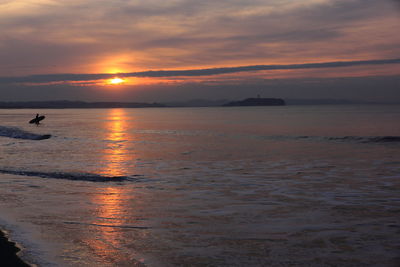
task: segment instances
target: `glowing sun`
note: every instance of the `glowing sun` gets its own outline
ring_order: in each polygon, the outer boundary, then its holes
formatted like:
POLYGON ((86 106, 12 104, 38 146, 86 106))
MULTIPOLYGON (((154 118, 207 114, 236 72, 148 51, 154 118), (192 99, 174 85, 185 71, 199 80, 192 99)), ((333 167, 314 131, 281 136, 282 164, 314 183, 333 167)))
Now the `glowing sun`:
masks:
POLYGON ((116 85, 120 84, 125 82, 126 81, 120 78, 116 77, 114 78, 113 78, 109 80, 109 84, 116 85))

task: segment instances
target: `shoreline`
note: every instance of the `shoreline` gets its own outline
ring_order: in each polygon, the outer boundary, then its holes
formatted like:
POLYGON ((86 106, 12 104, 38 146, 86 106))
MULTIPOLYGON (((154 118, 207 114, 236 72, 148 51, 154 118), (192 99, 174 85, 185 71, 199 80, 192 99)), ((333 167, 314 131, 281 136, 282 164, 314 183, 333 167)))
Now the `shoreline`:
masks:
POLYGON ((3 230, 0 230, 0 261, 3 267, 4 266, 11 266, 24 267, 28 267, 32 266, 28 264, 22 260, 21 259, 17 254, 22 250, 16 246, 16 243, 9 240, 7 235, 5 234, 3 230))

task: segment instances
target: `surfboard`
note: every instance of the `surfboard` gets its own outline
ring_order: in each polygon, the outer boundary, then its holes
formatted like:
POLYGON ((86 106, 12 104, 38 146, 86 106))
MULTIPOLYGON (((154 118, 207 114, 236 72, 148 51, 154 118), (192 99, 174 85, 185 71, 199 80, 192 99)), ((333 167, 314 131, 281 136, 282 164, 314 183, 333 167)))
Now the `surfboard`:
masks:
POLYGON ((30 124, 37 123, 38 123, 44 119, 45 119, 45 116, 40 116, 38 117, 33 119, 29 121, 30 124))

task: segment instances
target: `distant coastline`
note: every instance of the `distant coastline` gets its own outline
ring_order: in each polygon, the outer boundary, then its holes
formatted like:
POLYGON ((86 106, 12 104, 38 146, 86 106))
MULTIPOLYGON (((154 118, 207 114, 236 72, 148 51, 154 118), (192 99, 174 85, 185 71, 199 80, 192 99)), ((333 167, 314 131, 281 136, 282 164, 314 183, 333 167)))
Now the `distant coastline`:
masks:
POLYGON ((284 100, 283 99, 273 98, 263 98, 260 97, 256 98, 249 98, 239 101, 234 101, 224 104, 223 106, 227 107, 240 106, 282 106, 286 105, 284 100))
POLYGON ((95 108, 137 108, 160 107, 167 107, 163 104, 157 103, 147 103, 125 102, 92 102, 74 101, 70 101, 64 100, 66 101, 40 101, 18 102, 0 102, 0 109, 57 109, 80 108, 88 108, 86 109, 95 108))
POLYGON ((216 100, 196 99, 185 101, 166 102, 162 103, 154 102, 155 103, 133 102, 95 102, 73 101, 66 100, 56 101, 20 101, 0 102, 0 109, 74 109, 115 108, 157 108, 180 107, 211 107, 234 106, 259 106, 292 105, 399 105, 400 103, 395 102, 391 103, 370 102, 364 101, 340 99, 289 99, 267 98, 249 98, 237 101, 233 101, 225 99, 216 100))

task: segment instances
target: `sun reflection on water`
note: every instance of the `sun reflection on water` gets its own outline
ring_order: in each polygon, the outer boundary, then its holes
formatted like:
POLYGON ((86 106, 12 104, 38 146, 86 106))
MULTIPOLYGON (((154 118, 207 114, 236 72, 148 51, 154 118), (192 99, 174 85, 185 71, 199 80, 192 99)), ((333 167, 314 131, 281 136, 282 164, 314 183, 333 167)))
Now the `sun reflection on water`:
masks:
MULTIPOLYGON (((104 164, 102 172, 103 175, 112 176, 116 176, 127 175, 127 174, 123 166, 130 162, 129 151, 127 147, 128 136, 129 134, 127 130, 127 120, 125 112, 123 109, 110 109, 109 112, 108 118, 105 123, 106 134, 105 139, 108 142, 106 147, 103 152, 104 164)), ((103 232, 105 239, 110 240, 111 245, 115 243, 116 237, 115 229, 108 227, 109 226, 118 226, 122 224, 120 211, 123 209, 122 204, 123 201, 121 197, 124 193, 124 187, 120 186, 111 186, 105 188, 98 194, 94 200, 99 205, 98 212, 99 224, 105 224, 106 226, 103 232)))
POLYGON ((102 175, 113 176, 117 176, 126 175, 126 167, 131 163, 132 159, 132 153, 128 146, 128 142, 132 140, 132 135, 129 134, 128 128, 127 115, 123 109, 111 109, 108 120, 105 123, 105 128, 107 131, 105 139, 108 143, 102 154, 103 154, 104 166, 102 170, 102 175))
MULTIPOLYGON (((95 219, 90 223, 95 230, 93 238, 86 241, 93 253, 106 262, 116 266, 129 263, 136 264, 141 260, 134 251, 124 251, 123 248, 126 241, 126 235, 129 231, 129 221, 126 213, 128 209, 130 216, 135 217, 135 213, 129 209, 129 202, 134 200, 136 195, 132 193, 132 188, 128 189, 125 185, 115 184, 110 184, 109 186, 99 187, 91 200, 97 206, 95 219)), ((132 152, 129 146, 132 136, 129 132, 129 121, 125 109, 110 109, 104 125, 106 132, 104 139, 108 143, 102 152, 102 160, 104 164, 100 174, 107 176, 115 176, 128 175, 127 167, 132 160, 132 152)))
POLYGON ((122 202, 120 198, 123 192, 120 188, 106 187, 91 200, 98 205, 97 214, 97 219, 91 223, 96 230, 95 237, 87 241, 93 252, 93 253, 107 262, 111 262, 115 261, 114 256, 114 251, 120 247, 120 242, 122 234, 120 229, 116 228, 121 224, 119 211, 121 208, 122 202))

